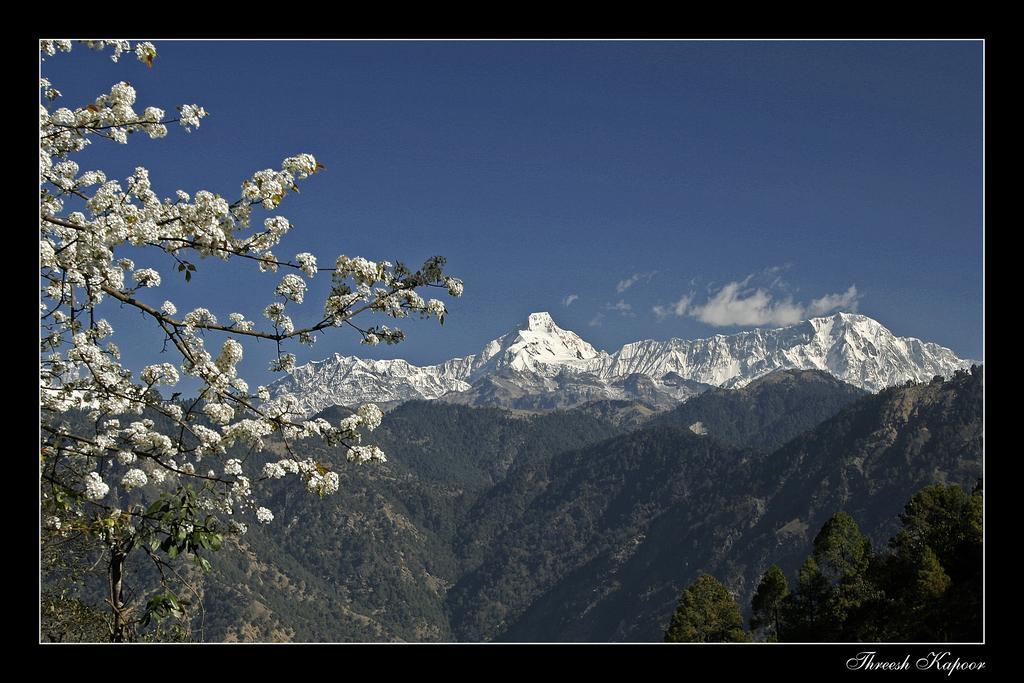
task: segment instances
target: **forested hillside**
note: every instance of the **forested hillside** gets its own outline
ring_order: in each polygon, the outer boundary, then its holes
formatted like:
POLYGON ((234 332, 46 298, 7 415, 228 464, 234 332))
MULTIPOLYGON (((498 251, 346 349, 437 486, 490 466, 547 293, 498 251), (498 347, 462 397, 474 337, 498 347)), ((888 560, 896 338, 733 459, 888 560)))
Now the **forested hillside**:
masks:
MULTIPOLYGON (((872 543, 883 544, 898 528, 901 508, 914 493, 932 483, 955 483, 970 491, 981 477, 982 371, 976 368, 950 379, 867 394, 813 370, 774 373, 740 390, 711 390, 631 431, 606 411, 584 408, 527 416, 436 402, 409 402, 388 413, 374 437, 390 457, 385 464, 339 465, 340 495, 317 501, 281 485, 270 496, 278 516, 272 525, 254 527, 216 554, 213 572, 190 571, 187 577, 203 597, 192 606, 192 636, 215 640, 377 641, 660 641, 682 590, 703 571, 715 575, 734 594, 747 617, 756 584, 772 563, 793 580, 819 529, 837 511, 851 514, 872 543)), ((331 408, 323 416, 335 422, 346 409, 331 408)), ((137 581, 153 571, 141 565, 137 581)))

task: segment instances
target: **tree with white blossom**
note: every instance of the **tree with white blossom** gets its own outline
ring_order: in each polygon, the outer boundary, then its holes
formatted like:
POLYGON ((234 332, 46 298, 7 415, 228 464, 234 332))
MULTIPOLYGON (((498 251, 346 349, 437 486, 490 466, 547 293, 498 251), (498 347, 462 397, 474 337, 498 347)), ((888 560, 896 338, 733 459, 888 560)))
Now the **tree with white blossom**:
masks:
MULTIPOLYGON (((439 299, 424 300, 418 290, 438 288, 457 298, 462 292, 462 281, 443 272, 444 258, 435 256, 414 272, 401 264, 340 255, 326 268, 309 252, 285 259, 274 253, 293 226, 283 215, 267 215, 259 224, 257 212, 272 213, 300 182, 325 168, 309 153, 286 158, 279 169, 258 170, 240 183, 238 195, 229 199, 203 189, 160 197, 143 166, 123 180, 110 178, 100 169, 81 169, 73 157, 94 142, 126 144, 133 134, 163 139, 175 122, 187 133, 199 128, 207 113, 199 104, 180 104, 175 117, 152 105, 138 110, 135 87, 121 81, 93 101, 74 108, 57 106, 61 93, 47 78, 40 78, 40 435, 41 532, 43 545, 86 539, 101 548, 107 572, 110 640, 133 639, 139 625, 182 613, 181 600, 170 590, 125 599, 125 559, 135 551, 151 558, 162 577, 174 570, 174 557, 185 556, 209 571, 208 552, 219 549, 225 534, 245 533, 249 523, 270 524, 275 516, 260 495, 267 481, 293 477, 320 498, 339 490, 338 462, 323 462, 298 455, 297 441, 319 439, 350 463, 383 462, 385 453, 361 440, 381 423, 381 409, 369 403, 334 425, 322 418, 307 420, 289 397, 272 400, 267 386, 252 387, 237 373, 245 339, 268 339, 277 345, 271 371, 287 372, 296 364, 288 343, 312 344, 316 334, 341 326, 356 330, 364 344, 396 343, 405 338, 401 330, 383 325, 360 327, 352 319, 372 311, 399 319, 412 315, 444 321, 447 310, 439 299), (197 268, 193 260, 245 262, 265 273, 284 273, 260 315, 222 314, 200 307, 186 312, 156 294, 164 276, 154 268, 136 267, 135 261, 148 252, 159 255, 188 282, 197 268), (177 359, 134 370, 123 365, 114 328, 102 315, 109 305, 136 308, 162 335, 177 359), (316 323, 299 328, 291 314, 306 299, 307 279, 327 273, 332 284, 316 323), (187 375, 201 387, 192 400, 168 400, 162 395, 187 375), (264 456, 265 439, 274 438, 285 447, 286 458, 264 456), (244 457, 229 457, 235 444, 247 446, 244 457)), ((129 54, 151 67, 158 52, 151 43, 116 40, 79 41, 93 50, 112 50, 112 61, 129 54)), ((40 62, 73 50, 70 40, 42 40, 40 62)))

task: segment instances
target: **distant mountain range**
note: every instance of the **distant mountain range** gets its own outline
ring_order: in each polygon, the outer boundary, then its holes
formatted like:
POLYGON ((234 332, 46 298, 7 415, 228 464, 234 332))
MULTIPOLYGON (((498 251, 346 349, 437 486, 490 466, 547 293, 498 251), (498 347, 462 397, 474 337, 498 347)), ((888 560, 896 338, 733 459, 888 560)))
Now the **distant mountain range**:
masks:
MULTIPOLYGON (((272 525, 256 525, 213 557, 214 572, 194 577, 203 594, 202 637, 209 640, 544 642, 660 641, 683 588, 705 571, 724 583, 747 614, 757 582, 768 567, 778 563, 793 588, 798 570, 822 524, 837 511, 847 511, 880 550, 899 526, 898 515, 914 492, 939 481, 971 490, 983 475, 983 373, 976 367, 945 380, 890 388, 871 395, 819 371, 784 370, 766 375, 738 389, 712 389, 629 430, 599 414, 624 407, 599 403, 522 417, 503 409, 470 407, 438 401, 409 401, 389 412, 372 438, 388 453, 388 461, 374 466, 339 466, 342 493, 319 500, 280 482, 271 482, 272 525)), ((310 442, 306 455, 329 462, 332 449, 310 442)), ((320 414, 332 421, 347 410, 338 406, 320 414)))
POLYGON ((817 369, 871 393, 906 381, 922 382, 972 366, 972 361, 959 358, 950 349, 911 337, 897 337, 875 320, 859 314, 839 313, 776 329, 760 329, 696 340, 637 341, 610 354, 598 350, 572 331, 561 329, 547 312, 531 313, 523 324, 487 344, 479 353, 429 366, 415 366, 404 360, 370 360, 338 355, 301 366, 271 385, 272 399, 293 395, 308 415, 333 405, 352 406, 368 402, 391 405, 414 399, 437 399, 465 405, 540 410, 569 407, 602 400, 636 400, 657 409, 668 409, 713 387, 737 388, 778 369, 817 369))

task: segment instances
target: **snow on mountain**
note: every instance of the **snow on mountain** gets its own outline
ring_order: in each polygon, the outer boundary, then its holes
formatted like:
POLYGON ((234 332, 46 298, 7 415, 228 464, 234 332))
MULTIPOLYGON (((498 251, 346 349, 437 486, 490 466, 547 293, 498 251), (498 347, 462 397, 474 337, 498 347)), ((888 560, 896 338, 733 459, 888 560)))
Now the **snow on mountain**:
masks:
POLYGON ((611 378, 634 372, 656 376, 672 371, 685 378, 728 388, 743 386, 758 377, 778 369, 820 369, 856 386, 873 392, 908 380, 925 381, 936 375, 949 375, 957 369, 971 366, 971 361, 959 359, 950 349, 913 338, 897 337, 875 320, 863 315, 838 313, 828 317, 814 318, 792 326, 774 329, 760 329, 696 340, 641 341, 625 345, 596 370, 601 377, 611 378))
POLYGON ((532 313, 524 324, 489 343, 480 353, 421 368, 402 360, 368 360, 338 355, 302 366, 270 387, 275 398, 290 393, 309 414, 332 405, 352 406, 367 402, 392 404, 412 399, 438 399, 468 404, 529 408, 563 407, 600 399, 632 399, 663 407, 684 401, 710 386, 739 387, 777 369, 820 369, 854 385, 873 392, 908 380, 923 381, 972 365, 946 348, 912 338, 898 338, 878 322, 863 315, 840 313, 777 329, 760 329, 696 340, 640 341, 627 344, 613 354, 598 350, 571 331, 560 329, 547 312, 532 313))
POLYGON ((415 399, 434 399, 451 392, 461 392, 470 389, 470 384, 460 378, 466 373, 461 369, 469 364, 458 362, 469 359, 455 359, 441 365, 417 367, 404 360, 369 360, 335 354, 330 358, 298 367, 287 376, 273 383, 270 387, 273 400, 289 393, 297 399, 299 408, 307 414, 312 414, 332 405, 355 406, 367 403, 389 404, 415 399))

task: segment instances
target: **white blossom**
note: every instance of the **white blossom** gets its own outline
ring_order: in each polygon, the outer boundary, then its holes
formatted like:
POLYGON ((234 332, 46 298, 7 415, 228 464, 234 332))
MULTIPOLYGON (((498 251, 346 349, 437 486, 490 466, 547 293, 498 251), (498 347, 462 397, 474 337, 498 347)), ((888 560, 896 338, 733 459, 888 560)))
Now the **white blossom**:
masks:
POLYGON ((122 81, 112 86, 109 99, 110 104, 115 105, 124 105, 129 106, 135 104, 136 95, 136 91, 130 84, 122 81))
POLYGON ((140 374, 140 379, 147 384, 161 384, 170 386, 176 384, 179 380, 179 375, 177 369, 169 363, 163 363, 147 366, 140 374))
POLYGON ((275 479, 283 478, 287 473, 280 463, 266 463, 263 469, 262 476, 266 478, 275 479))
POLYGON ((231 494, 239 498, 249 497, 251 494, 251 487, 249 479, 247 477, 239 475, 236 480, 232 485, 231 490, 231 494))
POLYGON ((357 411, 357 415, 361 418, 362 424, 368 431, 372 431, 379 427, 383 417, 383 413, 377 405, 371 403, 361 406, 357 411))
POLYGON ((340 255, 336 262, 336 269, 335 276, 340 277, 351 276, 357 283, 371 286, 379 280, 380 271, 377 263, 368 260, 362 257, 349 258, 347 255, 340 255))
POLYGON ((203 107, 193 104, 179 105, 179 121, 181 125, 187 132, 191 132, 192 128, 198 128, 200 125, 200 120, 208 114, 203 107))
POLYGON ((380 448, 375 445, 367 446, 355 446, 351 447, 348 453, 348 460, 356 462, 365 462, 369 461, 386 462, 386 456, 380 448))
POLYGON ((447 313, 444 303, 436 299, 430 299, 426 305, 426 312, 431 315, 442 317, 447 313))
POLYGON ((236 339, 228 338, 223 344, 221 353, 216 362, 217 367, 223 371, 227 371, 243 359, 243 347, 236 339))
POLYGON ((272 371, 289 371, 295 368, 296 358, 294 354, 288 353, 284 353, 270 363, 269 369, 272 371))
MULTIPOLYGON (((443 283, 454 296, 462 293, 461 281, 442 275, 443 258, 430 259, 416 274, 385 261, 353 256, 339 256, 323 306, 324 322, 298 333, 291 309, 312 294, 305 279, 318 273, 318 258, 307 251, 280 262, 273 252, 294 228, 287 218, 277 215, 253 220, 255 205, 271 211, 298 190, 299 183, 324 168, 311 154, 301 153, 284 159, 278 168, 255 170, 230 197, 199 188, 193 192, 153 186, 158 175, 139 165, 123 178, 92 167, 102 148, 143 137, 162 139, 175 118, 191 133, 208 114, 200 104, 182 104, 174 111, 139 101, 148 89, 123 80, 74 108, 52 104, 61 94, 53 82, 39 77, 40 265, 40 409, 59 426, 62 413, 84 409, 87 426, 70 428, 62 435, 43 434, 41 466, 55 479, 71 476, 64 486, 98 502, 111 492, 107 480, 133 492, 131 504, 168 492, 182 479, 208 472, 196 488, 202 514, 231 515, 234 510, 255 511, 259 523, 271 522, 273 515, 261 502, 239 459, 220 461, 236 443, 257 454, 270 436, 289 440, 318 439, 331 448, 351 446, 348 457, 359 462, 385 459, 379 448, 360 445, 360 430, 370 432, 382 423, 380 408, 366 404, 337 428, 323 419, 303 420, 295 397, 272 397, 269 386, 257 386, 254 398, 240 372, 247 333, 266 330, 256 313, 230 313, 226 332, 211 309, 195 308, 178 320, 178 307, 167 299, 155 311, 142 289, 162 286, 161 267, 136 268, 136 263, 168 263, 192 281, 196 265, 214 265, 239 256, 259 261, 260 271, 295 270, 284 275, 273 291, 281 299, 264 309, 264 317, 283 340, 271 370, 293 371, 297 359, 282 343, 313 344, 320 329, 341 326, 363 308, 402 318, 412 311, 440 317, 447 312, 439 300, 424 301, 414 288, 443 283), (136 326, 122 323, 117 334, 102 313, 114 307, 136 310, 163 337, 166 356, 150 358, 132 368, 123 363, 118 345, 136 326), (152 387, 178 385, 184 374, 208 421, 199 425, 193 400, 166 400, 152 387), (95 141, 96 149, 79 155, 95 141), (157 422, 142 415, 161 415, 157 422), (246 404, 258 399, 258 410, 246 404)), ((262 465, 262 480, 298 474, 309 491, 324 497, 339 490, 338 462, 283 459, 262 465)), ((151 67, 157 51, 152 43, 109 39, 84 41, 91 49, 107 50, 114 62, 126 54, 151 67)), ((401 341, 401 331, 379 326, 367 329, 364 343, 401 341)), ((40 59, 72 50, 71 40, 40 40, 40 59)), ((60 516, 90 523, 79 501, 60 516)), ((43 525, 59 530, 60 518, 42 516, 43 525)), ((232 521, 229 528, 244 534, 246 525, 232 521)), ((131 532, 124 517, 115 533, 131 532)))
POLYGON ((228 315, 232 325, 232 326, 240 331, 251 331, 255 324, 251 321, 247 321, 241 313, 234 312, 228 315))
POLYGON ((190 312, 184 317, 183 322, 187 325, 194 327, 204 325, 217 325, 217 317, 207 309, 200 307, 190 312))
POLYGON ((244 419, 224 429, 224 447, 230 447, 237 439, 257 450, 261 450, 263 446, 262 437, 268 435, 273 431, 273 427, 265 420, 244 419))
POLYGON ((316 258, 312 253, 304 252, 296 255, 295 259, 297 262, 300 268, 307 276, 312 277, 317 273, 317 263, 316 258))
POLYGON ((139 42, 134 49, 138 60, 151 66, 153 61, 157 54, 155 46, 149 42, 139 42))
POLYGON ((147 476, 143 470, 135 468, 128 471, 122 478, 121 483, 123 487, 127 490, 134 488, 145 486, 148 482, 147 476))
POLYGON ((136 270, 133 274, 133 278, 138 282, 140 286, 147 287, 155 287, 161 285, 161 278, 159 272, 150 268, 136 270))
POLYGON ((95 339, 101 339, 106 337, 112 335, 114 331, 113 328, 108 321, 104 319, 98 320, 91 329, 95 339))
POLYGON ((282 163, 282 168, 294 174, 301 179, 306 178, 308 175, 316 172, 319 166, 312 154, 305 153, 290 157, 285 159, 282 163))
POLYGON ((445 277, 444 282, 450 295, 454 297, 459 297, 462 295, 464 287, 462 280, 454 277, 445 277))
POLYGON ((286 274, 278 285, 275 291, 277 294, 297 303, 301 304, 304 298, 306 289, 306 282, 300 277, 293 274, 286 274))
POLYGON ((222 403, 207 402, 203 407, 203 411, 211 420, 217 424, 227 424, 234 416, 234 409, 229 405, 222 403))
POLYGON ((105 483, 97 472, 93 471, 88 474, 85 478, 85 497, 90 500, 98 500, 106 496, 109 491, 109 486, 105 483))

